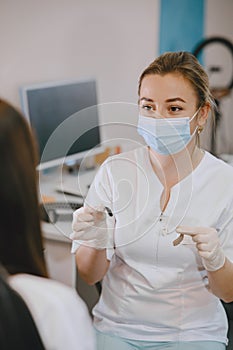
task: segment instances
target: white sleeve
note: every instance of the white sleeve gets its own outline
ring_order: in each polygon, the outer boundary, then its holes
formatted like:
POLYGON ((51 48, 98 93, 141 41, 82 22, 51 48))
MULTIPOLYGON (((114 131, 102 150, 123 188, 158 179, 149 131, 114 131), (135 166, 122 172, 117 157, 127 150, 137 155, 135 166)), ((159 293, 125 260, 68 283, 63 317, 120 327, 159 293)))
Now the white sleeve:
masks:
MULTIPOLYGON (((102 206, 107 207, 113 212, 113 204, 112 191, 113 185, 111 175, 111 163, 112 159, 110 156, 101 166, 98 171, 91 185, 85 200, 84 206, 89 206, 94 208, 102 206)), ((115 222, 114 215, 112 218, 108 217, 107 222, 108 226, 114 231, 115 222)), ((75 253, 79 247, 78 241, 73 241, 71 251, 71 253, 75 253)), ((107 248, 107 257, 109 261, 111 258, 114 253, 114 248, 107 248)))
POLYGON ((233 200, 232 203, 224 210, 223 214, 219 219, 217 225, 217 229, 219 232, 219 238, 221 246, 227 258, 232 262, 233 262, 233 200))
POLYGON ((85 205, 91 206, 92 207, 96 207, 102 205, 109 207, 111 210, 112 204, 112 189, 111 166, 112 159, 110 156, 101 166, 98 171, 91 185, 86 198, 85 201, 85 205))

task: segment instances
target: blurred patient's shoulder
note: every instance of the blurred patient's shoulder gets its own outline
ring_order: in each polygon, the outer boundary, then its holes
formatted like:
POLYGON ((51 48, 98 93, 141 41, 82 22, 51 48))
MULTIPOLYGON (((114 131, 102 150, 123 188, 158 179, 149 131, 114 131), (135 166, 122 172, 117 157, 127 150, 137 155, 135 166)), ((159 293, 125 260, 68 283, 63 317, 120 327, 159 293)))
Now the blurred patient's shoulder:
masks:
POLYGON ((51 348, 62 349, 62 346, 69 345, 69 350, 77 347, 77 340, 80 344, 85 343, 84 349, 94 349, 94 337, 91 318, 88 312, 87 306, 74 289, 54 280, 46 278, 34 276, 27 274, 18 274, 10 277, 9 282, 12 288, 16 290, 21 295, 28 306, 37 325, 42 339, 46 344, 50 344, 51 348))

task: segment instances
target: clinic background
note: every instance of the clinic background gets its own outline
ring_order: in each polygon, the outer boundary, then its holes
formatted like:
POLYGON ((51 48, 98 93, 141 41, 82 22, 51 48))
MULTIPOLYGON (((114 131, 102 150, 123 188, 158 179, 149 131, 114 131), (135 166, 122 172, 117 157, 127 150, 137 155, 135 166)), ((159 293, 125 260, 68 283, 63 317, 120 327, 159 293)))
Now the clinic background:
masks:
MULTIPOLYGON (((174 45, 171 49, 178 50, 189 49, 189 47, 176 47, 174 40, 174 26, 180 15, 186 19, 187 29, 185 24, 182 32, 186 43, 192 44, 196 34, 196 44, 201 37, 221 36, 233 42, 233 0, 121 0, 117 1, 111 0, 0 0, 0 42, 1 48, 0 63, 0 96, 20 108, 19 87, 26 84, 73 79, 95 78, 97 82, 99 103, 110 105, 109 109, 105 108, 101 116, 101 123, 123 121, 136 126, 137 122, 137 114, 136 110, 138 77, 148 64, 165 49, 169 46, 169 34, 174 45), (164 16, 164 11, 172 5, 173 18, 164 16), (195 4, 196 12, 190 10, 189 4, 195 4)), ((221 100, 221 108, 223 116, 217 137, 217 153, 233 153, 233 91, 230 95, 221 100)), ((109 129, 105 138, 111 138, 113 131, 109 129)), ((218 50, 214 55, 222 55, 218 50)), ((207 54, 206 63, 210 59, 207 54)), ((128 137, 126 129, 124 137, 128 137)))

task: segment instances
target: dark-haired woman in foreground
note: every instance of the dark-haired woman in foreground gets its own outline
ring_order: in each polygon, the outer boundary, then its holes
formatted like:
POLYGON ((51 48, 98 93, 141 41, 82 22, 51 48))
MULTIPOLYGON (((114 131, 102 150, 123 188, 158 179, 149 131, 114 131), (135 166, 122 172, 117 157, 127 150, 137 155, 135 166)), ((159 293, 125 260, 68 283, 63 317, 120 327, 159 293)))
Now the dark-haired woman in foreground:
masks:
POLYGON ((21 296, 28 307, 36 325, 44 346, 46 350, 75 350, 79 349, 86 350, 95 350, 95 345, 92 325, 86 306, 74 290, 60 283, 49 279, 44 258, 42 237, 40 223, 37 190, 37 178, 36 171, 37 157, 34 142, 28 124, 23 116, 6 101, 0 100, 0 162, 1 166, 0 177, 0 263, 5 269, 8 275, 7 282, 21 296))

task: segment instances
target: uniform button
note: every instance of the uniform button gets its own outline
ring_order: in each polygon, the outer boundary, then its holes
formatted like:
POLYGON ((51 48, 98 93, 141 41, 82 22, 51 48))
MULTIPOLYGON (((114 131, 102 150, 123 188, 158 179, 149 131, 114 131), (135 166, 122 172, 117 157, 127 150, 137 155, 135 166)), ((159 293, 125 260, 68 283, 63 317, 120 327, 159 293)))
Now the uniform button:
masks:
POLYGON ((164 236, 167 235, 167 228, 166 227, 162 227, 162 233, 164 236))

